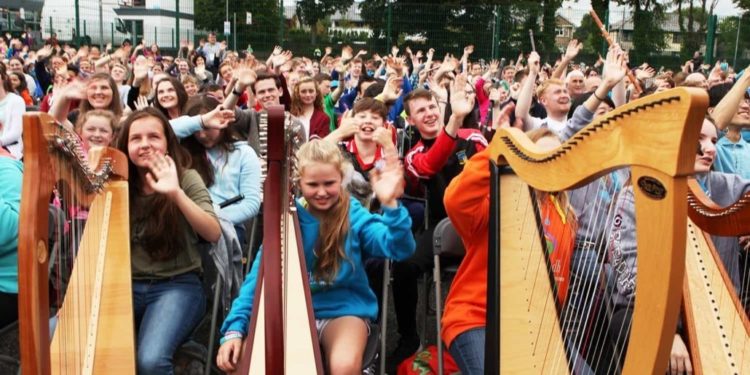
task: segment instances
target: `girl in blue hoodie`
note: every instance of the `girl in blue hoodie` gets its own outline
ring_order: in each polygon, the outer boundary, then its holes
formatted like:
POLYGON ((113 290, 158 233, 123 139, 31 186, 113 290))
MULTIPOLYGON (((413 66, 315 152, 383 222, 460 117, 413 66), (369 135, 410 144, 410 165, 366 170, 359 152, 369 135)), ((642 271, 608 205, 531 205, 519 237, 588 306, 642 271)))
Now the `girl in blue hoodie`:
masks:
MULTIPOLYGON (((400 260, 406 259, 414 252, 415 244, 411 231, 411 221, 407 210, 396 201, 403 191, 403 170, 397 157, 387 157, 381 167, 374 170, 371 176, 372 188, 383 209, 382 214, 372 214, 347 193, 344 182, 352 168, 334 143, 315 139, 302 146, 297 155, 300 177, 299 186, 303 196, 296 201, 314 312, 321 346, 326 359, 328 374, 359 373, 368 334, 370 320, 376 319, 378 312, 376 296, 369 287, 362 259, 367 256, 385 257, 400 260)), ((239 358, 242 338, 248 335, 249 322, 260 263, 260 255, 255 261, 221 329, 223 336, 216 363, 223 371, 233 371, 239 358)))

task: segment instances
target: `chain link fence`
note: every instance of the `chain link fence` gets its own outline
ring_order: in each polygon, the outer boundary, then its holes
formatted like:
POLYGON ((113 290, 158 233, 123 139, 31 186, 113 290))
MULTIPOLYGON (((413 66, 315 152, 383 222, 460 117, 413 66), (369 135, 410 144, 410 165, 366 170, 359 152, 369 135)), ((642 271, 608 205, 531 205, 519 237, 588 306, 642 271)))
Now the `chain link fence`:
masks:
MULTIPOLYGON (((264 57, 278 44, 298 55, 315 56, 327 46, 337 48, 346 45, 382 54, 389 53, 391 46, 408 47, 415 51, 435 48, 436 56, 461 55, 464 45, 475 45, 474 60, 506 59, 515 60, 519 54, 536 49, 545 61, 554 62, 565 49, 569 41, 575 38, 585 45, 577 60, 590 64, 606 52, 606 43, 586 8, 575 6, 548 8, 543 5, 556 2, 514 2, 508 5, 455 5, 440 3, 418 3, 382 0, 369 0, 329 14, 312 26, 304 24, 294 5, 255 13, 252 26, 246 23, 245 12, 230 11, 231 33, 223 36, 223 21, 208 28, 219 33, 219 39, 227 39, 231 49, 249 51, 264 57)), ((126 38, 137 44, 142 40, 148 45, 156 43, 161 49, 174 50, 187 41, 196 43, 208 34, 208 30, 197 30, 196 26, 206 10, 194 9, 193 0, 155 1, 146 8, 144 0, 78 0, 78 15, 69 0, 25 1, 27 10, 0 7, 0 32, 9 32, 16 37, 28 29, 39 43, 56 33, 58 40, 76 43, 119 45, 126 38), (174 11, 175 2, 180 8, 180 21, 174 11), (158 8, 159 3, 165 3, 163 10, 158 8)), ((599 15, 612 37, 630 52, 632 65, 647 61, 655 67, 678 68, 697 51, 703 52, 709 65, 718 59, 742 68, 750 62, 750 15, 715 17, 700 11, 662 10, 658 12, 636 12, 620 8, 599 15)))

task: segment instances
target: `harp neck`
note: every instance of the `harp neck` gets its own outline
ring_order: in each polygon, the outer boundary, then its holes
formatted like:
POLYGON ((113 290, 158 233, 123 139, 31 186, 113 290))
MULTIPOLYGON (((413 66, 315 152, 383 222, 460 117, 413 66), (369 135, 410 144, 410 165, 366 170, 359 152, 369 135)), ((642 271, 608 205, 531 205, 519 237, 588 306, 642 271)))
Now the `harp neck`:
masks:
POLYGON ((750 231, 747 226, 750 221, 750 192, 746 192, 735 202, 725 207, 720 206, 711 200, 704 191, 696 179, 688 179, 688 185, 689 189, 688 194, 688 213, 690 218, 698 227, 707 232, 715 235, 728 236, 735 236, 746 235, 750 231))

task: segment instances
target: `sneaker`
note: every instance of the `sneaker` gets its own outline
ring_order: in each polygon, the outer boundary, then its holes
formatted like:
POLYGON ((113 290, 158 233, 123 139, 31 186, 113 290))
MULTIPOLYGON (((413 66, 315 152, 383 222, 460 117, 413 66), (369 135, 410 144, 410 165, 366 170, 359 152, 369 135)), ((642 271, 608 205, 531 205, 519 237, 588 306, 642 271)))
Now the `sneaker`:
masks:
POLYGON ((421 349, 421 345, 420 338, 416 335, 412 336, 400 337, 397 347, 391 352, 389 354, 387 358, 386 371, 389 374, 396 374, 397 367, 405 360, 421 349))

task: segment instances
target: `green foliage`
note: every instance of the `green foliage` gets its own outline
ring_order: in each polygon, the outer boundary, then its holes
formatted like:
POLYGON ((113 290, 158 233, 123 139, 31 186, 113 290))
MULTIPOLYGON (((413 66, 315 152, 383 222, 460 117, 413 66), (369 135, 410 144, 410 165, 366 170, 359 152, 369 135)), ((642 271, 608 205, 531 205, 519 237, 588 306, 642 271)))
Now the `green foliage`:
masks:
MULTIPOLYGON (((278 44, 278 32, 280 25, 279 3, 275 0, 229 0, 229 20, 233 21, 233 13, 237 12, 237 37, 238 49, 245 49, 250 43, 255 50, 271 50, 275 44, 278 44), (252 12, 252 25, 247 25, 245 21, 246 12, 252 12)), ((197 29, 217 32, 219 39, 224 39, 223 33, 223 23, 225 19, 225 9, 223 1, 205 0, 194 0, 194 6, 196 13, 195 23, 197 29)), ((231 35, 228 40, 233 40, 231 35)))
POLYGON ((738 61, 745 61, 749 57, 745 52, 750 50, 750 15, 744 15, 741 17, 727 17, 719 21, 717 29, 717 46, 716 57, 728 59, 730 63, 734 63, 735 49, 735 44, 737 44, 737 55, 738 61), (739 27, 739 39, 737 39, 738 25, 739 27), (738 24, 741 20, 741 26, 738 24))
MULTIPOLYGON (((391 45, 403 39, 407 44, 416 44, 421 40, 425 40, 429 46, 435 48, 439 54, 448 52, 461 55, 464 45, 475 44, 475 54, 485 57, 489 57, 492 46, 492 38, 477 38, 481 35, 491 36, 494 17, 494 5, 484 4, 480 1, 454 1, 429 4, 422 0, 399 0, 390 4, 391 30, 391 45)), ((389 49, 387 37, 388 33, 388 6, 386 0, 371 0, 360 4, 361 16, 374 32, 373 38, 381 50, 389 49)))
MULTIPOLYGON (((709 17, 708 10, 693 3, 689 0, 676 0, 678 7, 678 22, 682 39, 682 48, 680 56, 681 60, 685 61, 691 58, 694 51, 699 50, 701 46, 705 44, 709 17), (683 4, 684 1, 688 4, 683 4)), ((704 2, 703 6, 707 6, 704 2)))
POLYGON ((574 31, 573 38, 584 44, 581 53, 594 55, 601 51, 601 31, 591 16, 587 14, 582 18, 581 25, 574 31))
POLYGON ((297 0, 296 7, 297 14, 302 24, 309 26, 311 31, 312 44, 315 44, 317 33, 317 25, 320 20, 322 20, 328 16, 334 14, 337 10, 343 13, 347 11, 349 7, 353 4, 353 0, 297 0))
POLYGON ((663 6, 653 2, 654 6, 650 8, 635 8, 633 18, 633 24, 637 25, 633 31, 633 49, 630 53, 630 58, 631 62, 640 63, 648 60, 649 55, 653 54, 657 54, 666 47, 665 32, 661 29, 661 25, 664 20, 663 6))

